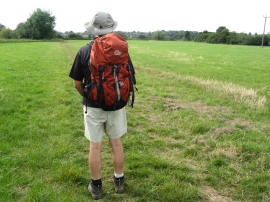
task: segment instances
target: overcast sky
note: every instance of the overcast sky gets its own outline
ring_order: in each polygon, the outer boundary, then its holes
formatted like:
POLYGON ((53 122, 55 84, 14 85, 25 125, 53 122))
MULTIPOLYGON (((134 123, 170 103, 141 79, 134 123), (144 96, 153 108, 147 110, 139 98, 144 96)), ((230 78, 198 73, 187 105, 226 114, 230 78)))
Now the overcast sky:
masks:
MULTIPOLYGON (((85 32, 84 23, 91 20, 94 15, 97 11, 105 11, 111 13, 112 17, 119 23, 116 31, 148 31, 167 30, 203 31, 205 30, 215 32, 218 27, 225 26, 231 31, 262 34, 264 26, 264 16, 270 16, 270 0, 178 0, 138 0, 134 1, 122 0, 78 0, 74 1, 70 0, 2 0, 0 7, 0 23, 11 29, 15 29, 20 22, 25 22, 30 16, 32 12, 38 8, 43 10, 50 11, 52 15, 56 17, 56 25, 55 30, 63 32, 68 31, 81 32, 85 32)), ((266 26, 266 33, 270 33, 270 18, 268 18, 266 26)))

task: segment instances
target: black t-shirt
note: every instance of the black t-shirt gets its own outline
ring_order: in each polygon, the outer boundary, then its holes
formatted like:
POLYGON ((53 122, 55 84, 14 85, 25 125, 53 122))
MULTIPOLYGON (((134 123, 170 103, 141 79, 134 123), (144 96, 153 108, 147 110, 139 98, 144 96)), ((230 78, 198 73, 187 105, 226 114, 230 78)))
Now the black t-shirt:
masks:
MULTIPOLYGON (((70 77, 75 80, 79 81, 83 81, 83 85, 87 82, 90 76, 89 64, 90 52, 93 44, 93 40, 86 45, 80 48, 73 63, 69 76, 70 77)), ((83 103, 85 106, 87 101, 87 106, 93 107, 97 107, 97 105, 92 101, 85 98, 83 98, 83 103)))

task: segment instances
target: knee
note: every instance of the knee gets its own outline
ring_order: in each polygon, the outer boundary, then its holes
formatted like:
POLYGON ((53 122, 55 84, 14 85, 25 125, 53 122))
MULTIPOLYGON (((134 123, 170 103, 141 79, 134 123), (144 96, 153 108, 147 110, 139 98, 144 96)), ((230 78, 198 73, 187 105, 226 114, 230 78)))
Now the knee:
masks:
POLYGON ((111 146, 113 147, 117 147, 122 146, 122 142, 120 138, 116 138, 118 139, 110 139, 111 146))
POLYGON ((100 151, 102 147, 102 143, 96 143, 90 142, 90 150, 93 151, 100 151))

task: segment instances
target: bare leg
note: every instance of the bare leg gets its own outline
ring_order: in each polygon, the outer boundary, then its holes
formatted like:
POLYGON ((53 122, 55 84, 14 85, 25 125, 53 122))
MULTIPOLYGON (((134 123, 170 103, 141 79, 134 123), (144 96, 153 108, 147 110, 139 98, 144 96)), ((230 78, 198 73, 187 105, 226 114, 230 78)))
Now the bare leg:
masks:
POLYGON ((124 171, 124 153, 122 143, 120 138, 116 138, 118 139, 110 139, 110 143, 112 148, 112 159, 114 168, 114 172, 117 174, 122 174, 124 171))
POLYGON ((89 159, 89 166, 92 179, 97 180, 97 179, 101 179, 101 157, 102 143, 96 143, 90 142, 89 159))

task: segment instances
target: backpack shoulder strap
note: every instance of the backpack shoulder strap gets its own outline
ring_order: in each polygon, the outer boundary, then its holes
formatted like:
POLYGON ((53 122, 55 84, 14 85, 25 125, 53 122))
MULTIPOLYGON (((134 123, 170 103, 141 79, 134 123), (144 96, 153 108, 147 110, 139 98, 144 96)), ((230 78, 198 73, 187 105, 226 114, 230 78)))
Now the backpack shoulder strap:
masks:
POLYGON ((93 42, 92 40, 91 42, 87 43, 83 48, 82 50, 81 48, 81 54, 82 58, 81 56, 82 60, 81 62, 86 68, 86 64, 88 67, 89 62, 90 54, 92 48, 93 42))

